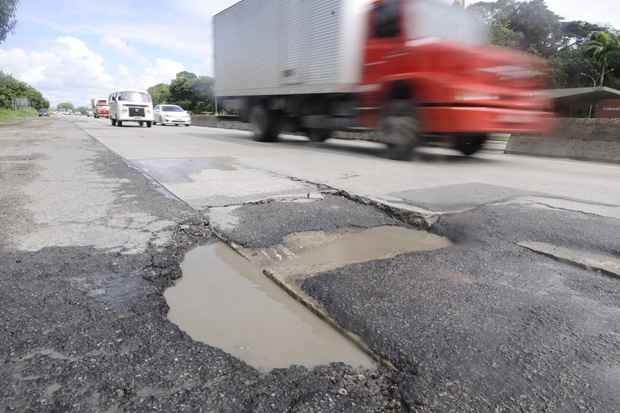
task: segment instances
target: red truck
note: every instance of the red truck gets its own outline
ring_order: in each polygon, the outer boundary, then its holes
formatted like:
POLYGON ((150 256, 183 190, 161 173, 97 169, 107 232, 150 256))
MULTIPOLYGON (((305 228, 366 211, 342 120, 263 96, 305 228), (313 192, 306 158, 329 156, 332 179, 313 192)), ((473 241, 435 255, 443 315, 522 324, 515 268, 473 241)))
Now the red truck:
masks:
POLYGON ((520 52, 489 46, 484 25, 461 7, 436 0, 243 0, 214 16, 216 95, 221 108, 239 113, 241 119, 252 121, 255 139, 262 141, 275 140, 283 128, 305 132, 311 140, 322 141, 330 138, 334 130, 373 129, 377 132, 364 135, 371 139, 387 144, 390 156, 396 159, 408 159, 417 146, 431 142, 442 142, 468 155, 480 150, 491 133, 544 133, 551 127, 553 119, 551 103, 546 97, 532 92, 548 85, 548 68, 543 60, 520 52))
POLYGON ((97 98, 91 100, 91 105, 94 117, 97 118, 109 118, 109 105, 107 99, 103 98, 97 98))

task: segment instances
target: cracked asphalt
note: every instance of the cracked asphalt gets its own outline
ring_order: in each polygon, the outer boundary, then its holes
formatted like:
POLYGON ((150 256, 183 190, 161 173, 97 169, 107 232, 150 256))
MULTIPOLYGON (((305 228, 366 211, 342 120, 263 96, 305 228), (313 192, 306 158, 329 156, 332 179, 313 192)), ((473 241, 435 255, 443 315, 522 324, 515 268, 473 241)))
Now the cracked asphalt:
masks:
POLYGON ((141 411, 296 412, 483 411, 612 412, 620 410, 620 292, 616 278, 519 247, 519 242, 538 242, 604 257, 620 257, 618 166, 484 154, 471 160, 433 152, 417 165, 377 159, 374 146, 340 141, 321 146, 290 137, 275 145, 250 142, 244 132, 191 128, 112 128, 104 122, 45 119, 0 128, 0 169, 1 173, 0 226, 6 234, 0 241, 0 329, 8 333, 0 336, 0 411, 141 411), (263 373, 207 343, 198 343, 165 318, 168 308, 161 293, 182 276, 179 265, 186 250, 219 238, 249 248, 265 248, 279 244, 290 234, 311 231, 325 232, 422 222, 416 219, 416 207, 436 218, 427 222, 431 232, 449 238, 450 247, 350 265, 298 279, 300 289, 343 328, 359 336, 372 351, 388 360, 397 370, 360 371, 340 363, 309 369, 294 366, 263 373), (388 201, 391 207, 375 206, 388 201))
POLYGON ((4 234, 0 248, 0 371, 0 412, 117 411, 310 412, 319 411, 366 412, 401 411, 399 392, 391 371, 362 371, 337 363, 312 369, 293 366, 262 373, 217 348, 195 341, 165 318, 168 308, 161 293, 181 276, 179 264, 185 252, 193 246, 213 240, 206 219, 69 122, 47 118, 18 125, 0 127, 0 167, 1 175, 0 222, 4 234))

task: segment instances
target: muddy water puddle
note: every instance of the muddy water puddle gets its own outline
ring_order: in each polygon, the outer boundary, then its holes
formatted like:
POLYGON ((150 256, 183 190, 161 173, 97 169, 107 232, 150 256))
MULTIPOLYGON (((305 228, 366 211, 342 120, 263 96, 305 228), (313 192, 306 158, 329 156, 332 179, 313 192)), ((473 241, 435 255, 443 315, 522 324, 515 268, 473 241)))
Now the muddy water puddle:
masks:
POLYGON ((189 334, 194 339, 222 349, 262 370, 289 367, 292 363, 309 367, 336 362, 344 362, 353 366, 371 368, 375 366, 374 361, 346 338, 304 307, 262 274, 257 266, 252 264, 225 245, 219 243, 196 248, 187 254, 182 265, 183 276, 175 286, 166 290, 165 297, 170 307, 168 318, 189 334))
POLYGON ((265 249, 240 249, 244 256, 250 257, 250 262, 223 243, 218 243, 199 247, 188 253, 182 265, 183 276, 175 286, 166 290, 165 297, 170 307, 168 318, 195 339, 220 348, 262 370, 285 367, 295 364, 311 367, 334 362, 344 362, 353 366, 371 368, 375 366, 375 362, 348 338, 288 294, 284 287, 308 303, 308 299, 298 287, 299 279, 315 273, 331 270, 347 265, 391 257, 408 252, 437 250, 451 245, 449 240, 429 233, 395 226, 384 226, 366 229, 346 229, 336 232, 307 232, 290 234, 281 244, 265 249), (265 268, 276 283, 261 272, 265 268))
POLYGON ((320 231, 295 233, 286 237, 284 243, 270 248, 244 250, 244 254, 251 257, 261 265, 277 271, 280 275, 301 277, 324 271, 328 271, 348 265, 393 257, 404 253, 435 250, 448 247, 452 244, 448 239, 423 231, 394 226, 382 226, 366 229, 349 229, 329 233, 320 231))

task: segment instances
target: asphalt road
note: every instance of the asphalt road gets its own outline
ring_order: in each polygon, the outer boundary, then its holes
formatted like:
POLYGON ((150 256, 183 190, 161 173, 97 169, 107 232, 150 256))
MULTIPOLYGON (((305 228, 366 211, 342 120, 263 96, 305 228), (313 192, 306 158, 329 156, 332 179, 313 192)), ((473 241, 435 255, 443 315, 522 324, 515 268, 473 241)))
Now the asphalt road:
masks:
POLYGON ((362 371, 338 363, 313 369, 298 367, 261 372, 217 348, 194 341, 166 318, 168 308, 162 292, 181 276, 179 264, 188 249, 214 240, 205 218, 74 125, 64 120, 46 119, 0 127, 0 357, 0 412, 19 412, 184 412, 353 412, 402 411, 393 371, 362 371))
POLYGON ((620 279, 523 248, 518 243, 535 242, 612 261, 620 256, 620 166, 605 164, 511 156, 489 151, 469 159, 445 150, 428 150, 415 162, 397 162, 382 158, 383 149, 375 144, 345 141, 312 144, 299 137, 285 137, 280 143, 253 143, 246 132, 193 127, 113 128, 105 120, 37 120, 24 125, 0 128, 2 180, 0 226, 9 234, 0 241, 0 327, 9 332, 0 343, 3 361, 0 392, 6 410, 95 410, 318 411, 618 411, 620 376, 620 279), (316 275, 309 269, 295 285, 343 328, 359 337, 372 351, 392 364, 397 371, 360 372, 339 364, 309 370, 293 367, 264 374, 216 348, 195 342, 164 318, 168 307, 160 294, 180 276, 179 263, 188 248, 212 240, 212 231, 246 251, 281 247, 289 235, 332 234, 388 225, 408 226, 394 208, 427 217, 431 232, 448 238, 453 244, 440 250, 409 253, 345 266, 316 275))
POLYGON ((503 155, 495 150, 470 158, 464 157, 452 151, 436 149, 426 151, 417 162, 396 162, 383 157, 383 145, 357 141, 335 140, 320 144, 312 143, 301 137, 287 136, 277 143, 259 143, 251 140, 249 132, 197 127, 112 128, 105 120, 78 122, 88 133, 163 184, 171 191, 197 209, 262 199, 279 194, 293 194, 308 191, 308 185, 290 178, 328 186, 397 205, 435 212, 458 211, 475 206, 507 202, 536 203, 544 196, 544 204, 620 218, 620 165, 503 155))

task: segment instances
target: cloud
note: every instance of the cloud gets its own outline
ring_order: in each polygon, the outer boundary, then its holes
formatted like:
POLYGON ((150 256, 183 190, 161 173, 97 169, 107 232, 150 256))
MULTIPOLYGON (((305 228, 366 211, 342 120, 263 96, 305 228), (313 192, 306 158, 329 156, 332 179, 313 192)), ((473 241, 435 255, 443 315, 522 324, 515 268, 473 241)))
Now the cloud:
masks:
POLYGON ((137 58, 141 58, 140 53, 133 47, 129 45, 126 41, 121 38, 107 34, 107 35, 102 36, 101 43, 104 47, 111 48, 118 52, 122 55, 128 57, 137 58))
MULTIPOLYGON (((156 59, 152 61, 142 58, 143 63, 129 66, 119 65, 111 72, 106 69, 105 62, 101 56, 89 48, 86 43, 76 37, 64 36, 56 39, 45 52, 33 51, 28 52, 20 48, 0 49, 0 70, 10 73, 17 78, 30 84, 39 90, 54 103, 67 100, 79 105, 84 104, 96 96, 106 96, 112 91, 119 88, 146 88, 157 83, 170 81, 177 72, 184 70, 184 66, 180 63, 170 59, 156 59)), ((125 50, 130 53, 131 49, 125 50)))

